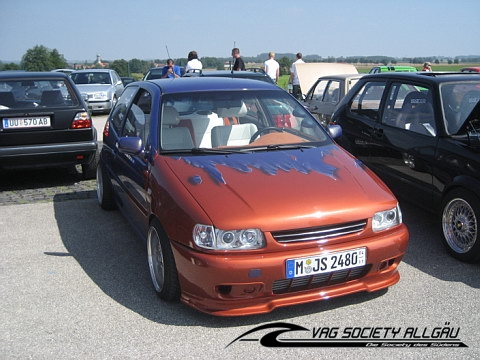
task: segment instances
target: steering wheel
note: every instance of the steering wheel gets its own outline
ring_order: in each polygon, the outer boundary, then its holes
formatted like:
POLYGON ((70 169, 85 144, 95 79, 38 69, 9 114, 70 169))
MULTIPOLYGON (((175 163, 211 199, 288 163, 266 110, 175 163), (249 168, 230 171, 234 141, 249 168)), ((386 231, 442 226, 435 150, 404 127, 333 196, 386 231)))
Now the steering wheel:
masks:
POLYGON ((256 138, 265 132, 275 131, 279 132, 283 132, 285 128, 271 127, 266 127, 264 128, 259 130, 254 133, 250 139, 249 143, 251 143, 256 140, 256 138))

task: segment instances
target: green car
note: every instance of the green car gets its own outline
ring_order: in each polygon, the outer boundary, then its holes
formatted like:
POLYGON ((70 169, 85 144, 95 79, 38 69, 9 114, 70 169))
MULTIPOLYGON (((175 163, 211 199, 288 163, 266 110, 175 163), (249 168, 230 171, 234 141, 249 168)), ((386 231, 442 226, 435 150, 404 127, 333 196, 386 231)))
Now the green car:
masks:
POLYGON ((369 72, 369 74, 372 74, 386 72, 417 72, 416 68, 412 66, 377 66, 372 68, 369 72))

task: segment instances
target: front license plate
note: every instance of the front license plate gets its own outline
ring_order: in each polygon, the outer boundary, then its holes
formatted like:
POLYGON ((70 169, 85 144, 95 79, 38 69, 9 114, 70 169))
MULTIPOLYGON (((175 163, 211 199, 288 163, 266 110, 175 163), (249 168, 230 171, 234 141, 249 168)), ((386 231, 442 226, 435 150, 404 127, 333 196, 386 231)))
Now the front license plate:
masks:
POLYGON ((286 278, 292 278, 330 272, 362 266, 366 264, 366 248, 359 248, 341 252, 328 253, 317 256, 295 259, 290 259, 286 261, 286 278))
POLYGON ((3 120, 3 129, 8 129, 29 128, 34 128, 51 127, 51 120, 49 116, 45 116, 43 117, 27 117, 5 118, 3 120))

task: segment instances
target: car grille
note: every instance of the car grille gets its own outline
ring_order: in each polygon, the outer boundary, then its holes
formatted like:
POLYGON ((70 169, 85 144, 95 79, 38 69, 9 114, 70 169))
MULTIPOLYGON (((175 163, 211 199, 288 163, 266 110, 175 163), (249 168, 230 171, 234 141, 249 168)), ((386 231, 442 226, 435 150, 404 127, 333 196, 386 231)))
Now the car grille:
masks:
POLYGON ((352 222, 325 226, 315 228, 299 229, 284 231, 272 232, 272 235, 275 240, 280 243, 285 243, 309 241, 324 240, 360 232, 364 230, 368 221, 366 220, 352 222))
POLYGON ((319 288, 340 283, 344 283, 348 281, 358 279, 364 276, 370 269, 372 265, 366 265, 364 266, 326 273, 289 279, 275 280, 272 285, 272 290, 273 294, 281 294, 319 288))

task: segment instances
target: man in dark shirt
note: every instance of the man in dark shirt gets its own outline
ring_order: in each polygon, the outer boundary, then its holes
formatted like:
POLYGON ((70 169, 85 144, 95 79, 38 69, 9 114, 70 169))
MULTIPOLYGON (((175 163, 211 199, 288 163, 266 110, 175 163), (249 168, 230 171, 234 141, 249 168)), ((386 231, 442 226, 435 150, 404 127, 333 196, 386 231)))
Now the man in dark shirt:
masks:
POLYGON ((237 48, 233 48, 232 51, 232 57, 235 59, 233 67, 233 71, 245 71, 245 65, 243 60, 240 55, 240 50, 237 48))

